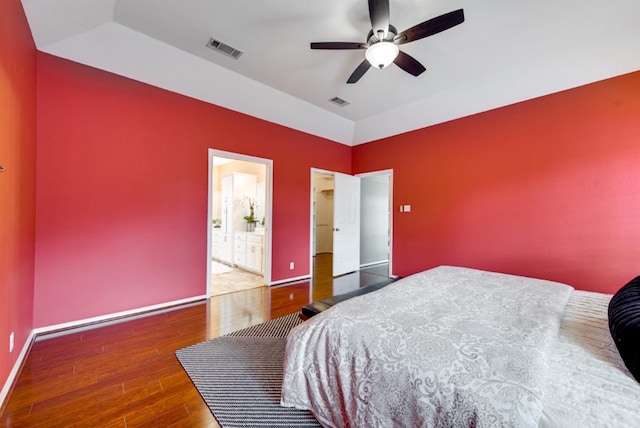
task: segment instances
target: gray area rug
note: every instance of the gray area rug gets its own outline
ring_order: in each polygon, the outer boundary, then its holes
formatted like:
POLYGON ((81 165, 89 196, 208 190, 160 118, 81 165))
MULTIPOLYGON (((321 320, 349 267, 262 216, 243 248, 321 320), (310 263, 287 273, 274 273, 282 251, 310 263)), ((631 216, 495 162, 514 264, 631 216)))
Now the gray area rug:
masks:
POLYGON ((296 313, 282 317, 217 338, 176 351, 176 356, 189 376, 220 425, 224 428, 245 427, 321 427, 309 411, 280 407, 280 394, 282 382, 284 353, 287 333, 294 327, 302 322, 296 313))

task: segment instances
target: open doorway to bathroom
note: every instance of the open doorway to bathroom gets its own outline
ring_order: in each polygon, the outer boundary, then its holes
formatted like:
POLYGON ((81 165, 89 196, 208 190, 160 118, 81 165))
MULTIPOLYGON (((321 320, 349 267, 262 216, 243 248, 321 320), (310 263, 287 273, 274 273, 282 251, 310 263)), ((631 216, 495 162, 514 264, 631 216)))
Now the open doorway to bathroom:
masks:
POLYGON ((223 151, 209 150, 209 217, 210 225, 208 235, 208 276, 207 295, 213 296, 265 286, 270 283, 270 235, 269 231, 271 182, 271 160, 257 158, 223 151))

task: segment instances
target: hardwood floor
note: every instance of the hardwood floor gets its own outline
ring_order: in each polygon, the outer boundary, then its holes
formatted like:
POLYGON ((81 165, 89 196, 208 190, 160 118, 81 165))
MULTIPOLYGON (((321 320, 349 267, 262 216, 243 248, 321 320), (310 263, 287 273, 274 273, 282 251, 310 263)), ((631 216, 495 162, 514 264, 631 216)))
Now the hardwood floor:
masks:
POLYGON ((313 280, 275 287, 262 287, 215 297, 204 302, 82 331, 36 340, 0 417, 0 427, 218 427, 217 423, 173 353, 178 349, 243 328, 298 311, 307 303, 381 281, 388 276, 388 265, 377 266, 337 278, 331 278, 331 254, 316 256, 313 280))

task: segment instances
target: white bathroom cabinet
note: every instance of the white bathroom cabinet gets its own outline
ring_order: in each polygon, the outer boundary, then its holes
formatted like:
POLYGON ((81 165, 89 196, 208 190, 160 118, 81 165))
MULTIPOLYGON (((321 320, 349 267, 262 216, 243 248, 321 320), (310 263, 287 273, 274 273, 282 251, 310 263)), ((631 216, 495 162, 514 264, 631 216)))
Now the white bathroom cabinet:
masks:
POLYGON ((238 267, 255 273, 264 274, 264 235, 248 232, 236 232, 234 235, 234 243, 233 247, 234 259, 234 264, 238 267))

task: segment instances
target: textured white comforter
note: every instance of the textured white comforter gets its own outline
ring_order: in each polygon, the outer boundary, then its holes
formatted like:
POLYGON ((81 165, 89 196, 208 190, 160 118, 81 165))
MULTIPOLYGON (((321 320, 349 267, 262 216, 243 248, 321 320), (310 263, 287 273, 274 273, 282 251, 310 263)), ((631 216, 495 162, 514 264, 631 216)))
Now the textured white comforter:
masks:
POLYGON ((485 426, 536 427, 541 415, 547 369, 546 355, 557 334, 564 309, 572 288, 558 283, 470 269, 443 266, 405 278, 376 292, 350 299, 314 317, 291 332, 287 340, 281 405, 310 410, 324 426, 342 427, 485 426))
POLYGON ((607 311, 611 295, 577 290, 570 297, 560 329, 559 338, 554 344, 549 359, 549 381, 545 390, 543 415, 540 428, 601 428, 605 427, 626 428, 640 428, 640 385, 629 372, 620 356, 609 331, 607 311))

